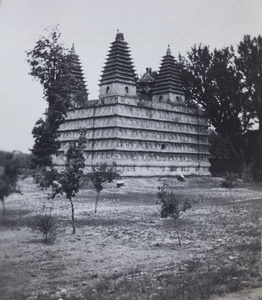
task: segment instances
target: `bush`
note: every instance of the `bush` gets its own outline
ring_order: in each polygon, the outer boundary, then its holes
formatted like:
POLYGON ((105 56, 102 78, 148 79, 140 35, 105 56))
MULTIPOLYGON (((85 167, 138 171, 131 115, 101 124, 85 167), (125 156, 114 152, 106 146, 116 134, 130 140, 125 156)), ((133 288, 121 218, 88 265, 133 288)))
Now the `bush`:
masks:
POLYGON ((168 185, 164 184, 162 186, 158 187, 159 191, 157 195, 160 203, 162 204, 160 214, 161 218, 167 218, 169 217, 175 220, 176 220, 180 217, 181 213, 191 208, 192 205, 190 200, 188 199, 184 200, 180 199, 177 198, 173 192, 174 191, 169 191, 167 190, 167 186, 168 185))
POLYGON ((53 207, 46 207, 44 204, 43 207, 39 213, 35 216, 33 221, 30 225, 33 230, 36 230, 42 233, 45 242, 55 240, 56 236, 56 232, 57 226, 56 222, 53 216, 52 215, 52 211, 53 207))
POLYGON ((46 241, 54 240, 56 235, 56 231, 57 227, 54 219, 50 214, 46 214, 42 215, 43 214, 39 214, 35 216, 35 229, 41 232, 42 233, 45 240, 46 241))
POLYGON ((12 194, 12 193, 19 192, 21 192, 16 189, 17 185, 18 177, 18 167, 17 162, 13 154, 14 153, 5 152, 1 152, 0 159, 0 200, 2 203, 3 207, 3 211, 5 214, 5 198, 12 194))
POLYGON ((237 177, 236 174, 232 173, 227 173, 222 183, 222 187, 231 189, 235 187, 237 177))

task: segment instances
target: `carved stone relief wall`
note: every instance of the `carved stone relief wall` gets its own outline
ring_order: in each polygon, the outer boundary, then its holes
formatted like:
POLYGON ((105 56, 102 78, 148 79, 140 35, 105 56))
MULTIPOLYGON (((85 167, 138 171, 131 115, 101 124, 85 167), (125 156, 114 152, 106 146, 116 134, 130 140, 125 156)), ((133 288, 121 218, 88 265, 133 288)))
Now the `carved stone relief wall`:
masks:
MULTIPOLYGON (((168 103, 160 103, 147 101, 146 106, 140 106, 138 99, 117 96, 93 101, 89 101, 88 106, 83 109, 78 109, 73 112, 69 112, 67 120, 60 126, 60 139, 62 142, 62 150, 66 151, 73 140, 77 140, 80 128, 86 128, 87 132, 86 136, 88 141, 85 155, 87 168, 97 162, 115 162, 124 169, 127 175, 134 176, 135 172, 141 172, 146 175, 146 171, 149 175, 156 174, 182 172, 182 167, 185 173, 200 174, 208 174, 208 169, 209 165, 208 158, 208 146, 207 119, 204 113, 195 109, 184 106, 175 106, 168 103)), ((58 157, 54 162, 58 165, 62 165, 66 162, 58 157)))

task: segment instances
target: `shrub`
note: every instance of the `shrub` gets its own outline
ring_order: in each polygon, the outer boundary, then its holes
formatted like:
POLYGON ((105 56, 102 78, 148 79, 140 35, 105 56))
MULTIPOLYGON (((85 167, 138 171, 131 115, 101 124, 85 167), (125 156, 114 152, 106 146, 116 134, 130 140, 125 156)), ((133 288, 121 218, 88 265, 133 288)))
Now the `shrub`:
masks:
POLYGON ((21 191, 17 191, 18 171, 18 167, 17 162, 13 154, 14 153, 9 153, 1 152, 0 160, 0 200, 2 203, 3 207, 3 211, 5 214, 5 198, 12 194, 12 193, 19 192, 21 191))
POLYGON ((42 233, 45 242, 55 240, 56 236, 56 232, 57 226, 56 222, 52 214, 53 207, 47 207, 44 203, 43 206, 40 211, 34 216, 33 221, 29 222, 29 226, 34 230, 36 230, 42 233))
POLYGON ((41 232, 46 242, 49 241, 54 240, 56 236, 56 232, 57 226, 55 221, 51 214, 52 213, 48 214, 38 214, 35 216, 35 220, 34 225, 35 229, 41 232))
POLYGON ((231 189, 235 187, 237 177, 236 174, 232 173, 227 173, 222 183, 222 187, 231 189))
POLYGON ((158 187, 159 191, 157 195, 159 201, 162 205, 160 214, 161 218, 167 218, 169 217, 175 220, 177 220, 180 216, 182 212, 184 212, 192 207, 191 201, 189 199, 183 200, 176 197, 173 191, 168 191, 167 188, 167 184, 164 183, 162 186, 158 187))

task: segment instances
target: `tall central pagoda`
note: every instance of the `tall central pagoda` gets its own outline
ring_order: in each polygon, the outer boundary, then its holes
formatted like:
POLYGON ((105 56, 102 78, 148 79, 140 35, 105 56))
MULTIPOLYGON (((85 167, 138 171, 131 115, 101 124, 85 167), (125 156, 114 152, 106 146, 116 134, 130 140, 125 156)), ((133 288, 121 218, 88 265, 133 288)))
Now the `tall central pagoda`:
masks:
POLYGON ((136 77, 128 45, 125 41, 123 33, 117 33, 115 40, 112 44, 101 78, 100 83, 100 99, 105 98, 109 96, 125 96, 136 97, 136 77))
MULTIPOLYGON (((66 151, 72 141, 78 138, 80 129, 87 128, 86 136, 88 141, 85 154, 86 173, 90 171, 93 164, 105 162, 110 165, 115 161, 123 176, 167 176, 180 174, 189 175, 209 175, 207 119, 204 112, 185 105, 185 97, 177 65, 169 46, 163 59, 157 77, 153 78, 148 67, 146 74, 139 80, 136 76, 128 45, 124 39, 124 34, 117 32, 115 40, 111 45, 101 77, 99 100, 87 100, 84 107, 80 107, 73 111, 69 111, 66 121, 60 127, 60 139, 62 143, 62 150, 66 151)), ((56 166, 64 167, 66 160, 62 151, 60 156, 55 160, 56 166)))

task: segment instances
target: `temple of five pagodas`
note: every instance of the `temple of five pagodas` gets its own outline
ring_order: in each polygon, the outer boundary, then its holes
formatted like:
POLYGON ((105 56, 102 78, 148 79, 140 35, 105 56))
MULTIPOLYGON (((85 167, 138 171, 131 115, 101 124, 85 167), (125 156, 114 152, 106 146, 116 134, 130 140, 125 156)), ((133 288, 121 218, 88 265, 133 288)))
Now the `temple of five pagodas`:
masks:
MULTIPOLYGON (((139 80, 135 73, 128 45, 122 33, 117 33, 115 40, 111 45, 100 81, 100 92, 98 100, 88 100, 88 94, 85 84, 83 89, 73 91, 73 96, 76 108, 73 112, 69 110, 66 121, 60 126, 60 137, 63 152, 67 150, 71 141, 78 139, 80 129, 86 128, 88 141, 85 153, 86 172, 90 169, 93 164, 105 162, 110 165, 115 162, 118 168, 122 170, 122 176, 167 176, 180 174, 187 175, 210 175, 209 171, 208 148, 207 117, 203 111, 185 106, 185 98, 177 64, 168 46, 166 54, 163 58, 157 76, 148 68, 146 72, 139 80)), ((75 67, 73 72, 84 84, 84 78, 79 59, 72 46, 71 55, 75 67)), ((66 157, 62 154, 55 159, 55 165, 63 167, 66 162, 66 157)))

